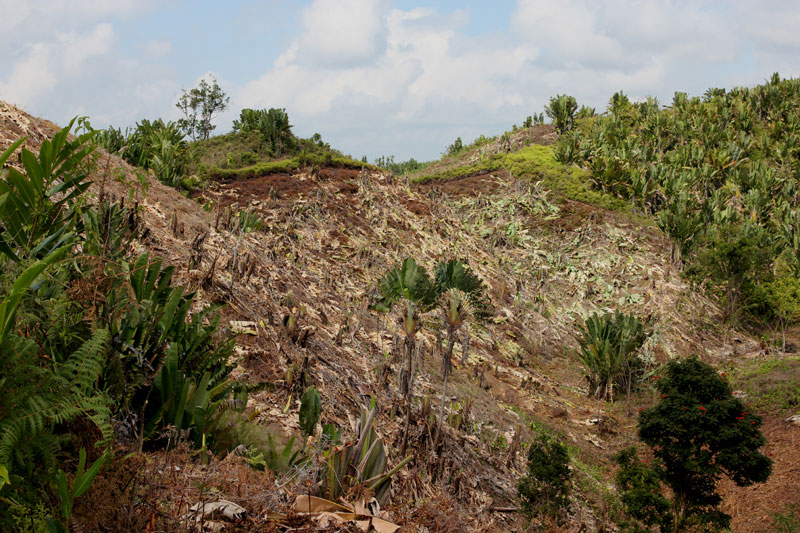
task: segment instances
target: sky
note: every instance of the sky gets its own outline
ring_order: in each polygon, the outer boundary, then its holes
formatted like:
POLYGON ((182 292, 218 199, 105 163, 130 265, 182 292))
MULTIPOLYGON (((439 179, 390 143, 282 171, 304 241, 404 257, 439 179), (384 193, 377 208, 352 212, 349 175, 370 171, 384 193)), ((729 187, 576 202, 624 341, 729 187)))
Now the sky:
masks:
POLYGON ((143 118, 173 120, 182 117, 175 104, 182 93, 212 75, 230 97, 230 108, 217 118, 215 134, 228 132, 242 108, 286 108, 295 134, 306 138, 317 132, 334 147, 359 158, 394 154, 396 161, 436 159, 457 136, 468 142, 481 135, 497 135, 543 109, 551 96, 564 93, 577 97, 578 103, 604 111, 611 95, 620 89, 633 99, 656 96, 662 104, 669 104, 676 90, 699 96, 710 87, 754 86, 778 71, 784 78, 800 76, 800 2, 772 0, 602 0, 495 0, 491 1, 339 0, 191 1, 171 0, 0 0, 0 98, 33 114, 64 125, 74 116, 88 116, 93 127, 130 126, 143 118))

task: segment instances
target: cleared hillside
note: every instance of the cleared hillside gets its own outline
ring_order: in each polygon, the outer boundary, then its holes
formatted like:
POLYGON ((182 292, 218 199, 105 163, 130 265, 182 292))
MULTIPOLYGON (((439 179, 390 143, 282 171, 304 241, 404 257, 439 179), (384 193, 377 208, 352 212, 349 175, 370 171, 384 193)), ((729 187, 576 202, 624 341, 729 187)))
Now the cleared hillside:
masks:
MULTIPOLYGON (((595 530, 621 519, 610 456, 635 441, 635 412, 655 400, 650 388, 613 404, 590 400, 577 354, 574 325, 596 311, 620 309, 650 319, 654 332, 643 349, 650 370, 672 358, 695 354, 709 362, 731 368, 767 355, 762 344, 723 325, 720 307, 683 279, 679 268, 671 263, 669 240, 654 226, 627 212, 621 200, 589 189, 580 170, 569 170, 552 160, 552 147, 533 134, 529 143, 485 150, 446 165, 428 167, 425 175, 408 181, 375 170, 302 165, 239 175, 212 175, 209 187, 188 197, 146 175, 146 191, 135 177, 137 170, 111 155, 99 158, 92 192, 136 198, 146 234, 133 245, 175 266, 174 282, 198 294, 197 304, 221 302, 222 324, 236 337, 234 377, 244 383, 270 382, 271 386, 249 396, 248 415, 281 441, 300 432, 299 396, 305 386, 314 385, 323 397, 320 423, 352 428, 360 410, 373 400, 379 409, 375 429, 387 441, 389 467, 399 464, 404 427, 403 397, 398 390, 403 339, 395 314, 387 317, 370 310, 378 280, 395 264, 410 256, 429 268, 442 259, 463 258, 485 282, 496 312, 485 326, 471 327, 467 363, 462 365, 460 348, 450 378, 442 450, 432 450, 435 421, 428 416, 441 393, 441 339, 429 325, 420 331, 414 410, 409 437, 411 461, 393 477, 390 502, 379 516, 410 531, 521 531, 525 520, 508 509, 517 507, 516 487, 525 467, 525 446, 543 427, 561 436, 571 451, 574 486, 569 528, 595 530), (237 223, 242 211, 253 222, 237 223)), ((130 456, 103 473, 76 506, 74 521, 87 530, 116 529, 125 513, 149 512, 159 500, 157 520, 167 531, 185 526, 186 506, 210 497, 236 502, 248 511, 240 530, 313 531, 316 523, 291 513, 296 496, 312 491, 318 462, 281 476, 254 470, 237 454, 213 457, 209 465, 199 464, 187 449, 130 456)), ((25 134, 32 149, 57 128, 6 104, 0 104, 0 150, 25 134)), ((750 491, 770 491, 760 515, 790 499, 799 478, 783 475, 750 491)), ((790 472, 799 466, 789 451, 787 426, 778 410, 767 425, 790 472)), ((730 489, 728 509, 738 521, 755 511, 741 504, 739 489, 730 489)), ((432 311, 424 320, 433 324, 440 316, 432 311)), ((355 504, 358 493, 343 495, 355 504)))

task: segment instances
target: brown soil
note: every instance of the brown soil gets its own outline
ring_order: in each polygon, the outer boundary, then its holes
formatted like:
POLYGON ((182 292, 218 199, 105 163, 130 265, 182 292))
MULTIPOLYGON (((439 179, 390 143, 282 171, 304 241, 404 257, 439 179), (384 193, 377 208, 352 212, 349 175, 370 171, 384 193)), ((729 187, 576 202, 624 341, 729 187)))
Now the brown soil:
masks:
POLYGON ((510 179, 505 170, 498 170, 465 177, 460 177, 416 184, 415 188, 419 190, 424 194, 429 195, 445 194, 453 197, 466 196, 474 196, 494 194, 507 187, 510 179))
POLYGON ((720 492, 723 497, 722 510, 732 516, 732 531, 739 533, 759 533, 771 530, 774 513, 786 512, 788 505, 800 505, 800 426, 785 420, 786 416, 772 416, 766 419, 762 429, 768 444, 761 450, 774 460, 772 475, 765 483, 746 487, 738 487, 727 478, 720 483, 720 492))
MULTIPOLYGON (((221 193, 219 197, 221 205, 227 206, 233 203, 237 203, 242 206, 271 199, 282 201, 295 199, 303 195, 307 196, 317 189, 323 186, 333 186, 333 191, 345 194, 353 194, 358 191, 358 187, 353 181, 358 178, 360 171, 349 169, 325 168, 313 174, 298 173, 294 174, 280 173, 273 173, 257 178, 226 180, 218 181, 214 188, 221 193)), ((194 196, 202 196, 201 193, 194 196)))

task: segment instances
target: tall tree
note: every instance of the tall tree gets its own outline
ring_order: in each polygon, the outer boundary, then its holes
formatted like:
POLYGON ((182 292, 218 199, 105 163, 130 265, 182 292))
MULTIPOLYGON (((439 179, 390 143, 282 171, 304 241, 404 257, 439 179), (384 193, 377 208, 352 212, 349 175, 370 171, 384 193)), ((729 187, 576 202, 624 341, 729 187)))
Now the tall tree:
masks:
POLYGON ((185 118, 178 121, 180 125, 193 140, 209 138, 210 132, 217 127, 211 123, 214 115, 227 109, 230 99, 220 87, 215 77, 210 75, 209 80, 202 79, 196 88, 189 90, 184 90, 176 106, 184 114, 185 118))

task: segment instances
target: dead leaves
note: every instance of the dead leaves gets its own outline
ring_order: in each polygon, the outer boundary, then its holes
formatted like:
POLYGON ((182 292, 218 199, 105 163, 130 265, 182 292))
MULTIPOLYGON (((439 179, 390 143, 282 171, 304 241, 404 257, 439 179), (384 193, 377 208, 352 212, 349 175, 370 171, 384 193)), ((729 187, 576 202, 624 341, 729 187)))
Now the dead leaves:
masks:
POLYGON ((394 533, 401 527, 378 516, 381 512, 380 507, 374 498, 366 503, 362 501, 357 502, 353 505, 342 505, 335 502, 314 496, 300 495, 295 501, 294 510, 301 515, 308 516, 316 522, 320 527, 325 528, 334 525, 348 523, 354 524, 359 531, 381 533, 394 533))

